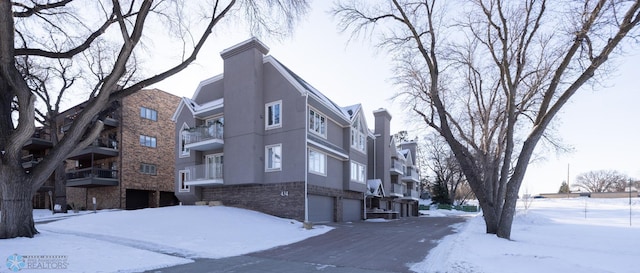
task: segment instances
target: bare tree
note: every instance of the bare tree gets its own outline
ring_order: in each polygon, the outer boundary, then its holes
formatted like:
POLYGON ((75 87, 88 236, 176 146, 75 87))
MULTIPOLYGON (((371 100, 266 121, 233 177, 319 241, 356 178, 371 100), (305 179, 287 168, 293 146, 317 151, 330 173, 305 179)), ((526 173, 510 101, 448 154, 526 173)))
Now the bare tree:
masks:
POLYGON ((424 123, 438 132, 448 143, 462 169, 482 208, 487 232, 502 238, 510 238, 518 194, 524 176, 535 149, 556 115, 571 97, 586 84, 596 83, 606 61, 621 52, 621 44, 626 36, 637 40, 639 18, 640 1, 589 0, 585 1, 560 1, 528 0, 524 1, 480 0, 461 2, 428 0, 424 1, 393 0, 389 1, 351 1, 336 6, 334 12, 343 30, 378 38, 379 45, 394 55, 397 65, 395 81, 405 102, 424 123))
POLYGON ((424 151, 423 156, 428 157, 424 161, 426 166, 433 177, 432 181, 429 181, 432 192, 433 199, 448 204, 456 204, 461 205, 469 198, 473 196, 471 189, 468 187, 468 183, 452 151, 442 137, 436 134, 429 134, 425 139, 424 151))
POLYGON ((592 171, 579 174, 576 178, 575 186, 581 189, 583 189, 589 192, 625 192, 628 186, 629 177, 617 171, 611 170, 600 170, 598 171, 592 171))
POLYGON ((306 12, 308 5, 306 0, 222 1, 154 1, 150 0, 110 1, 87 1, 59 0, 55 1, 17 0, 18 1, 0 1, 0 146, 1 153, 0 172, 0 190, 2 195, 0 227, 0 238, 33 237, 37 232, 32 218, 31 197, 67 156, 91 143, 101 131, 107 114, 104 110, 113 102, 181 71, 194 61, 215 28, 234 16, 247 19, 246 23, 255 33, 282 34, 289 32, 297 18, 306 12), (88 94, 86 104, 69 129, 39 164, 26 173, 21 164, 21 148, 35 131, 36 104, 47 104, 47 109, 39 113, 56 113, 59 107, 48 108, 57 99, 49 100, 38 93, 48 94, 54 90, 63 90, 70 82, 81 79, 83 83, 73 85, 88 94), (155 56, 150 46, 159 33, 180 41, 181 45, 165 50, 182 53, 182 58, 167 68, 145 70, 141 65, 144 60, 155 56), (69 69, 68 73, 62 73, 62 79, 46 78, 44 71, 52 66, 69 69), (163 26, 163 32, 150 33, 154 26, 163 26), (189 19, 199 19, 195 23, 189 19))

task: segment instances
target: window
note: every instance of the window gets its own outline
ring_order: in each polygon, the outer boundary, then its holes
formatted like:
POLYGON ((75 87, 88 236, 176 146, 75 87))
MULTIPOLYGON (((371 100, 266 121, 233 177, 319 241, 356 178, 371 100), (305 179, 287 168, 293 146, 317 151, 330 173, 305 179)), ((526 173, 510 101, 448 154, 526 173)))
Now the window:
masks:
POLYGON ((265 151, 265 167, 266 171, 277 171, 281 170, 282 157, 281 148, 281 144, 275 144, 277 145, 272 145, 266 146, 265 151))
POLYGON ((281 121, 282 123, 281 116, 282 110, 281 101, 278 101, 266 104, 265 111, 265 125, 266 129, 276 128, 281 127, 281 121))
POLYGON ((189 185, 185 185, 185 182, 189 180, 190 173, 189 170, 180 170, 179 173, 179 192, 188 192, 190 191, 190 187, 189 185))
POLYGON ((206 162, 206 167, 205 171, 206 179, 222 179, 223 177, 223 154, 211 154, 205 156, 206 162))
POLYGON ((140 116, 143 118, 155 121, 157 121, 157 111, 155 110, 143 107, 140 107, 140 116))
POLYGON ((157 175, 157 170, 156 165, 152 164, 150 164, 142 163, 140 166, 140 172, 144 174, 157 175))
POLYGON ((182 129, 180 133, 179 140, 179 157, 189 157, 190 155, 190 149, 189 149, 185 147, 189 139, 189 127, 185 122, 182 127, 182 129))
POLYGON ((221 116, 219 117, 208 119, 206 121, 206 128, 207 126, 206 132, 207 136, 212 138, 219 139, 223 139, 224 117, 221 116))
POLYGON ((156 146, 156 139, 157 138, 148 136, 142 135, 140 135, 140 144, 143 146, 155 148, 156 146))
POLYGON ((351 161, 351 180, 354 181, 364 183, 366 179, 366 169, 364 165, 354 161, 351 161))
POLYGON ((321 175, 326 175, 326 155, 315 150, 311 149, 309 149, 309 155, 308 164, 309 172, 321 175))
POLYGON ((366 144, 366 136, 364 132, 364 127, 362 123, 361 122, 361 118, 357 117, 353 124, 351 128, 351 147, 362 152, 365 152, 366 144))
POLYGON ((326 129, 327 125, 326 122, 326 118, 316 111, 311 109, 309 111, 309 129, 310 131, 326 138, 326 129))

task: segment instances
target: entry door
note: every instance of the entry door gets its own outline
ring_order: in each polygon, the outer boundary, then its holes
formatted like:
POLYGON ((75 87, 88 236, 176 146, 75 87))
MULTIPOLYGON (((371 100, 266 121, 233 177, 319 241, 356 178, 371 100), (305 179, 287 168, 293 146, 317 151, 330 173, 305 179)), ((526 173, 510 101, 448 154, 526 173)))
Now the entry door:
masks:
POLYGON ((206 177, 209 179, 218 179, 222 178, 223 172, 222 174, 223 166, 223 154, 213 154, 211 155, 207 155, 206 158, 206 172, 207 170, 206 177))

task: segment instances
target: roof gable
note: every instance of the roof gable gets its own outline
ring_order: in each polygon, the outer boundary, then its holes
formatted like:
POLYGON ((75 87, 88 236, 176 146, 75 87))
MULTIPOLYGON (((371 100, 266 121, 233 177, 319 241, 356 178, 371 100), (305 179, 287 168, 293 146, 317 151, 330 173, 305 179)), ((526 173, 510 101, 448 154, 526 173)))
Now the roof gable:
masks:
POLYGON ((350 116, 344 109, 336 104, 319 91, 273 57, 271 56, 267 56, 263 59, 265 63, 270 63, 303 95, 307 94, 311 96, 322 104, 339 117, 346 123, 350 124, 351 121, 350 116))

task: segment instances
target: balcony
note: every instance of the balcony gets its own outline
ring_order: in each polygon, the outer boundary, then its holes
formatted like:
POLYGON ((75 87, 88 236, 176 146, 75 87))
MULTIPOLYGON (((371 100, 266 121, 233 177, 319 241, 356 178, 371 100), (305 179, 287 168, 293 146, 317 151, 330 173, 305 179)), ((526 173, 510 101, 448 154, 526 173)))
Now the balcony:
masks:
POLYGON ((417 183, 419 183, 419 176, 417 171, 411 167, 407 167, 406 171, 401 178, 402 181, 417 183))
MULTIPOLYGON (((105 128, 111 127, 116 128, 119 124, 119 119, 117 114, 115 113, 110 113, 103 121, 103 125, 104 123, 105 128)), ((66 116, 63 121, 61 129, 62 133, 63 133, 69 130, 77 116, 81 113, 81 111, 70 115, 66 116)))
POLYGON ((190 166, 186 168, 189 172, 189 174, 184 184, 187 186, 202 186, 219 185, 223 184, 223 164, 206 164, 200 165, 190 166))
POLYGON ((391 197, 402 197, 406 196, 404 194, 406 190, 406 186, 401 184, 393 183, 392 184, 392 190, 390 194, 391 197))
POLYGON ((90 168, 86 168, 68 171, 66 174, 68 187, 88 187, 111 186, 117 186, 119 182, 118 177, 118 170, 105 169, 94 167, 90 168))
POLYGON ((401 175, 404 173, 403 169, 404 165, 400 160, 392 158, 391 165, 390 169, 391 175, 401 175))
POLYGON ((67 159, 75 160, 90 159, 95 160, 113 157, 117 157, 119 155, 118 148, 118 141, 112 139, 104 138, 97 138, 93 143, 82 150, 72 154, 67 159))
POLYGON ((53 147, 51 140, 50 142, 50 137, 43 131, 45 130, 39 130, 37 129, 36 131, 28 141, 24 144, 23 149, 32 151, 33 150, 44 150, 53 147))
POLYGON ((185 148, 190 150, 203 151, 218 149, 222 148, 224 143, 223 138, 223 127, 219 125, 214 124, 207 126, 200 126, 193 128, 188 129, 183 131, 183 141, 185 141, 185 148))
POLYGON ((21 158, 21 162, 24 169, 30 169, 32 168, 40 162, 43 158, 42 156, 38 156, 33 154, 30 154, 21 158))
POLYGON ((404 192, 404 196, 401 198, 407 200, 412 200, 419 201, 419 193, 417 190, 413 189, 408 189, 404 192))

